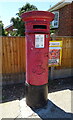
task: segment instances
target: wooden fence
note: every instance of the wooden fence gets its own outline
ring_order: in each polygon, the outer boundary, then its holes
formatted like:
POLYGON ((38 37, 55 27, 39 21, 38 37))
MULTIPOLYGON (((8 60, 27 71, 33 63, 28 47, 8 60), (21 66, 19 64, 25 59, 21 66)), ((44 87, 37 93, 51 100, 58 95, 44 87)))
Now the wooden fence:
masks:
MULTIPOLYGON (((25 72, 25 38, 23 37, 2 37, 2 73, 18 73, 25 72)), ((62 58, 62 63, 60 68, 66 68, 71 67, 69 68, 73 67, 73 38, 71 37, 57 37, 56 40, 59 41, 57 40, 61 41, 61 40, 63 41, 62 58)))
POLYGON ((20 73, 25 72, 25 38, 23 37, 2 37, 2 73, 20 73))
POLYGON ((73 68, 73 37, 67 37, 69 36, 65 37, 56 37, 57 42, 59 40, 63 42, 62 51, 62 57, 61 66, 55 68, 59 69, 57 68, 61 69, 66 68, 73 68))
MULTIPOLYGON (((12 79, 14 79, 13 74, 16 74, 16 77, 18 73, 21 74, 19 73, 24 73, 25 71, 25 65, 26 67, 25 60, 25 38, 23 37, 0 37, 0 42, 2 41, 2 45, 0 43, 0 47, 1 45, 2 47, 2 50, 0 50, 0 58, 1 58, 1 54, 2 56, 2 63, 1 62, 1 59, 0 62, 3 65, 2 66, 2 71, 0 68, 0 73, 4 74, 6 76, 3 78, 6 78, 7 73, 8 75, 9 80, 12 80, 9 77, 10 74, 12 74, 12 79)), ((57 67, 56 68, 56 69, 71 68, 73 67, 73 37, 56 37, 56 40, 62 40, 63 42, 62 57, 62 62, 61 66, 57 67)), ((18 76, 17 80, 19 78, 18 76)), ((22 77, 22 74, 21 75, 22 77)), ((23 78, 24 80, 24 77, 23 78)))

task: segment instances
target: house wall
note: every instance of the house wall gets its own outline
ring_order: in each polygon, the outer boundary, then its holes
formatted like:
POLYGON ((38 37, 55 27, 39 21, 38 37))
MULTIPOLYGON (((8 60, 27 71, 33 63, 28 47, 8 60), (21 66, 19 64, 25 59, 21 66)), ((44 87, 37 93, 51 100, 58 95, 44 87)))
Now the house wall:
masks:
POLYGON ((73 36, 73 1, 71 4, 67 5, 60 9, 59 10, 59 27, 60 28, 56 29, 56 35, 61 36, 73 36))

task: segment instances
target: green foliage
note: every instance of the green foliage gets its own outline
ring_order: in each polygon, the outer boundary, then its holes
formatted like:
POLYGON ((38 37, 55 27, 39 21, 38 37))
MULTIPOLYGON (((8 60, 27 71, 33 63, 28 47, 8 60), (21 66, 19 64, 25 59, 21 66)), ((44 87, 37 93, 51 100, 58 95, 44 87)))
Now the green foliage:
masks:
POLYGON ((29 4, 31 3, 26 3, 24 7, 23 5, 23 7, 19 9, 19 13, 17 13, 17 14, 19 17, 22 13, 35 10, 38 10, 36 6, 32 5, 29 4))
MULTIPOLYGON (((15 31, 14 30, 12 36, 16 36, 14 35, 18 36, 24 36, 24 32, 25 28, 24 23, 21 19, 22 18, 16 17, 17 18, 12 18, 11 20, 13 23, 14 29, 18 29, 15 31), (15 33, 16 34, 14 34, 14 33, 15 33)), ((11 31, 11 33, 12 33, 12 32, 11 31)))
POLYGON ((36 7, 37 6, 31 5, 28 3, 26 3, 25 6, 24 6, 18 10, 20 11, 16 14, 18 17, 14 18, 15 17, 11 18, 11 22, 13 22, 14 29, 17 29, 17 31, 10 32, 11 35, 14 36, 24 36, 25 34, 24 35, 25 31, 25 26, 24 25, 25 23, 21 20, 20 15, 25 12, 29 11, 38 10, 36 7))
POLYGON ((6 36, 5 33, 5 32, 2 21, 0 21, 0 36, 6 36))

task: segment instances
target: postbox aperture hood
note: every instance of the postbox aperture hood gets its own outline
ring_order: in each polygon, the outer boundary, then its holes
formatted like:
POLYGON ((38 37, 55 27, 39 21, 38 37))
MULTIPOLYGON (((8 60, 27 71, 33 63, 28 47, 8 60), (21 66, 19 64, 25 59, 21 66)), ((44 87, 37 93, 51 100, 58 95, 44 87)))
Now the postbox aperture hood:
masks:
POLYGON ((54 14, 50 12, 46 11, 31 11, 23 13, 20 17, 21 17, 23 21, 28 21, 34 19, 41 19, 48 20, 50 23, 54 18, 54 14))

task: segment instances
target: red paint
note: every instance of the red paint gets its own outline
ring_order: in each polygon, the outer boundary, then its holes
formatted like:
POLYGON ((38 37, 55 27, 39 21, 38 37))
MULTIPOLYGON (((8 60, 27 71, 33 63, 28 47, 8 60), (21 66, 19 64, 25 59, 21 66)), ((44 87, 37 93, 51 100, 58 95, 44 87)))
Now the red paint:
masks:
POLYGON ((53 20, 54 16, 52 13, 45 11, 33 11, 29 12, 23 13, 21 17, 22 17, 23 21, 25 21, 26 35, 26 82, 32 85, 43 85, 47 83, 48 83, 48 51, 49 53, 48 49, 50 36, 49 32, 50 28, 50 22, 53 20), (36 34, 44 35, 44 48, 35 48, 35 35, 38 35, 36 34), (39 27, 43 27, 44 28, 39 28, 39 27), (38 25, 40 26, 35 26, 38 25))

